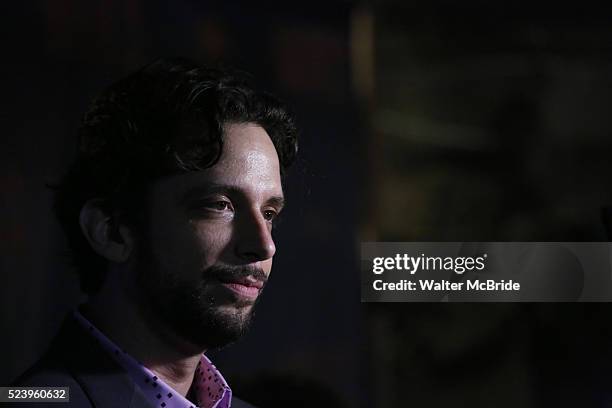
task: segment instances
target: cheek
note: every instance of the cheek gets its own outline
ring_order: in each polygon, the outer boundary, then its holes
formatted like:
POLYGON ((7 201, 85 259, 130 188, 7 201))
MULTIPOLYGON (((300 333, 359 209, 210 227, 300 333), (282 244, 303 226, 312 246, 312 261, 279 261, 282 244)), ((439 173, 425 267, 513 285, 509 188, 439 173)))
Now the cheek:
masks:
POLYGON ((178 225, 158 227, 151 236, 150 252, 148 255, 151 261, 162 274, 180 275, 184 275, 201 261, 198 242, 192 229, 184 225, 181 229, 178 225))
POLYGON ((213 223, 191 221, 194 243, 200 256, 204 263, 203 267, 207 267, 216 264, 221 256, 228 248, 231 241, 231 229, 226 225, 220 225, 213 223))

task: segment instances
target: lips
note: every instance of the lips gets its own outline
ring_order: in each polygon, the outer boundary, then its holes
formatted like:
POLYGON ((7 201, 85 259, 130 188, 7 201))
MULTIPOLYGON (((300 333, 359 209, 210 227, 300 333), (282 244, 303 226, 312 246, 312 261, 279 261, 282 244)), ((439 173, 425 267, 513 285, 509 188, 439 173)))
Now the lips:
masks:
POLYGON ((257 298, 261 289, 264 285, 263 282, 252 277, 245 277, 243 278, 226 278, 220 279, 222 285, 231 291, 238 296, 249 299, 253 299, 257 298))
POLYGON ((264 286, 263 282, 252 277, 248 276, 249 277, 222 279, 223 284, 224 283, 232 283, 237 284, 248 287, 253 287, 259 289, 260 289, 264 286))

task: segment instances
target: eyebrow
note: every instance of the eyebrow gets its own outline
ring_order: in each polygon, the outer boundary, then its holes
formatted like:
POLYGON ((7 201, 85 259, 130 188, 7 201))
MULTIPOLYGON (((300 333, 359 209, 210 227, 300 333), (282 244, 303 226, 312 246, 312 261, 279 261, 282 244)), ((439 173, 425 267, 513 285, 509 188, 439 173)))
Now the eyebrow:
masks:
POLYGON ((267 204, 272 205, 276 207, 280 210, 284 208, 286 202, 284 197, 280 196, 276 196, 269 198, 266 202, 267 204))
MULTIPOLYGON (((245 197, 244 191, 232 185, 219 184, 215 183, 211 183, 204 186, 200 186, 194 187, 188 190, 180 196, 179 201, 181 204, 185 204, 204 195, 218 193, 228 193, 242 197, 245 197)), ((280 209, 284 207, 286 202, 285 197, 276 195, 269 198, 265 201, 265 205, 272 205, 280 209)))

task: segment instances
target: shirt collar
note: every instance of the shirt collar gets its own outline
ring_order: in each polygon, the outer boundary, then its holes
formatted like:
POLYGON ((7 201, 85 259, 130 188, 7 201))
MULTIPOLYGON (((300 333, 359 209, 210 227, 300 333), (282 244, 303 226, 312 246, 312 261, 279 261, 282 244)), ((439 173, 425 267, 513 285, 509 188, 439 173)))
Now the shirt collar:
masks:
POLYGON ((193 394, 197 400, 193 402, 184 397, 159 378, 150 370, 115 344, 82 315, 79 311, 75 309, 74 317, 100 345, 128 374, 134 382, 141 390, 150 404, 155 407, 168 408, 195 408, 196 405, 203 408, 231 408, 232 392, 226 381, 218 370, 206 356, 202 354, 196 370, 192 384, 193 394))

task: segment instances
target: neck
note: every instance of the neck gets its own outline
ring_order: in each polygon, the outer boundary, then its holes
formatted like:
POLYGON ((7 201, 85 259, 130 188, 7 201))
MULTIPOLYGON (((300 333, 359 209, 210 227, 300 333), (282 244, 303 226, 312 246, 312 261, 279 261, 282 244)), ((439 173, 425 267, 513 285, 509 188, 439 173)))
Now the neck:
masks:
POLYGON ((108 283, 82 309, 84 316, 89 320, 112 341, 153 372, 176 391, 186 397, 191 386, 196 368, 203 352, 205 351, 183 341, 163 327, 159 321, 152 321, 153 317, 146 315, 136 303, 123 291, 108 287, 113 283, 108 283))

